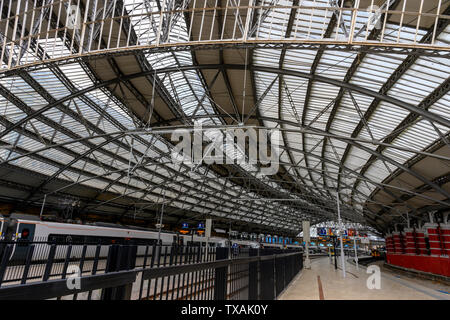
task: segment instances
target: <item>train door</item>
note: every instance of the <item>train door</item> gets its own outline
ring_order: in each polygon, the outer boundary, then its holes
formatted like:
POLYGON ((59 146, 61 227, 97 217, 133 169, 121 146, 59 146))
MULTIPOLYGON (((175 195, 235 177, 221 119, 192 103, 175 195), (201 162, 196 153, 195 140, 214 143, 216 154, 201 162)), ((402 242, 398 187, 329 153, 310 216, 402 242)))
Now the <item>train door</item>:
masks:
POLYGON ((16 244, 13 252, 12 259, 17 260, 21 259, 25 259, 28 249, 29 243, 33 241, 34 236, 36 228, 36 224, 32 223, 22 222, 19 220, 17 224, 16 232, 15 234, 16 244))
MULTIPOLYGON (((5 228, 6 223, 4 219, 0 219, 0 241, 6 239, 3 237, 5 237, 6 227, 5 228)), ((4 244, 0 242, 0 261, 2 261, 2 258, 5 244, 4 244)))
POLYGON ((4 233, 5 233, 4 229, 5 225, 5 220, 1 218, 0 219, 0 240, 3 240, 5 235, 4 233))

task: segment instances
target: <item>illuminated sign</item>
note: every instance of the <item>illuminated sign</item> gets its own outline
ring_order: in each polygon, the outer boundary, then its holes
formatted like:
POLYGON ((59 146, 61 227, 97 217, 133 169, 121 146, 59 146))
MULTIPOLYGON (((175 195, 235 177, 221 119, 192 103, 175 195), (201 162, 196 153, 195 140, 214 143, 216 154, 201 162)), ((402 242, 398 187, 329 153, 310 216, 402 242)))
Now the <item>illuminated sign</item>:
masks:
POLYGON ((188 229, 189 227, 188 223, 182 223, 182 229, 188 229))
POLYGON ((198 224, 197 228, 200 229, 205 229, 205 227, 204 223, 198 223, 198 224))

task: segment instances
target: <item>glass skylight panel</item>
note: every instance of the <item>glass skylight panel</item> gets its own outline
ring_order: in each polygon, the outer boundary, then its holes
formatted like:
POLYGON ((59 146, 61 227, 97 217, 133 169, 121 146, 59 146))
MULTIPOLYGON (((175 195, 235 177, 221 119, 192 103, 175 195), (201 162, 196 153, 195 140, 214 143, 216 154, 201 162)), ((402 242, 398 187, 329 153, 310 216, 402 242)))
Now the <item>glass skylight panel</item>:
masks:
MULTIPOLYGON (((435 141, 440 138, 438 134, 430 123, 426 120, 421 120, 403 132, 394 140, 393 144, 410 148, 420 151, 424 149, 435 141)), ((406 162, 406 160, 402 162, 400 163, 406 162)), ((399 150, 395 152, 400 152, 399 150)))
POLYGON ((339 80, 343 80, 346 74, 348 69, 351 65, 353 61, 356 57, 356 54, 347 52, 339 51, 328 51, 328 50, 323 53, 317 68, 316 74, 330 78, 339 80))
POLYGON ((270 49, 255 49, 254 52, 253 61, 255 65, 258 65, 271 67, 278 68, 279 64, 279 59, 281 54, 280 50, 270 49))
POLYGON ((337 95, 339 91, 339 87, 330 86, 319 82, 315 82, 312 86, 311 94, 307 111, 305 121, 305 125, 313 127, 318 129, 325 130, 327 122, 334 105, 334 100, 337 95))
POLYGON ((35 110, 39 109, 47 104, 45 100, 39 95, 22 79, 15 76, 10 78, 1 78, 0 83, 8 90, 23 102, 26 106, 31 108, 31 109, 35 110))
POLYGON ((64 74, 72 83, 78 90, 89 87, 93 85, 93 83, 90 78, 81 67, 78 63, 72 63, 74 64, 69 64, 60 66, 60 69, 64 74))
POLYGON ((361 61, 356 72, 350 81, 352 83, 359 85, 363 84, 365 88, 378 92, 386 81, 402 62, 406 56, 400 55, 379 55, 367 54, 361 61))
POLYGON ((309 72, 316 55, 318 51, 310 50, 286 50, 283 66, 285 69, 298 71, 301 72, 309 72))
MULTIPOLYGON (((382 154, 397 162, 401 164, 405 163, 408 160, 416 155, 415 153, 410 152, 406 152, 398 149, 392 148, 387 148, 382 154)), ((393 171, 395 171, 395 166, 394 169, 393 171)))
POLYGON ((381 160, 377 160, 373 162, 373 163, 366 172, 364 176, 371 180, 372 181, 377 182, 381 182, 390 175, 390 171, 385 167, 387 166, 391 169, 392 173, 396 168, 395 166, 391 164, 386 162, 384 164, 381 160))
POLYGON ((410 43, 416 40, 418 43, 426 33, 426 30, 421 29, 417 30, 417 35, 416 32, 416 28, 405 26, 406 22, 400 30, 398 26, 394 24, 386 23, 384 36, 383 37, 383 42, 389 42, 410 43))
MULTIPOLYGON (((56 99, 59 99, 68 96, 70 92, 59 80, 51 70, 44 69, 39 71, 30 72, 30 75, 47 91, 56 99)), ((42 98, 43 102, 43 106, 49 103, 42 98)))
POLYGON ((25 169, 30 170, 50 176, 57 172, 59 168, 44 162, 30 158, 22 158, 20 162, 19 160, 16 164, 25 169))

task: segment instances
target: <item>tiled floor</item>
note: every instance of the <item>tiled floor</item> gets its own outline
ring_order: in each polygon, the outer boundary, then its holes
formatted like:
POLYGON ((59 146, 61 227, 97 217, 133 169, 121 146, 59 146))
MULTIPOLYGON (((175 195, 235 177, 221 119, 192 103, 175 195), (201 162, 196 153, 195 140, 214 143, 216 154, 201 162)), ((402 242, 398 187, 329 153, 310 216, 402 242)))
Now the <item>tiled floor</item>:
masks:
POLYGON ((355 266, 347 262, 346 267, 347 273, 346 278, 343 278, 341 269, 335 270, 328 257, 312 260, 311 269, 304 269, 279 298, 281 300, 316 300, 320 299, 320 282, 322 289, 324 300, 428 300, 443 299, 450 300, 450 292, 450 287, 447 291, 442 285, 436 286, 431 285, 424 286, 403 276, 399 276, 394 273, 381 269, 381 289, 369 289, 366 283, 368 278, 371 274, 366 273, 366 268, 360 267, 358 271, 355 266))

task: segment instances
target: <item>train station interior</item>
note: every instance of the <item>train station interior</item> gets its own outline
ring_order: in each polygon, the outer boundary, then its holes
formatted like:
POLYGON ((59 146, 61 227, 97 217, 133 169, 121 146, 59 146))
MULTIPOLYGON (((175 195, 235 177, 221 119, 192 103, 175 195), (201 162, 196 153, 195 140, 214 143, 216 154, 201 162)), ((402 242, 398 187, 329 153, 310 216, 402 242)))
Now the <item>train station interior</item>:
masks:
MULTIPOLYGON (((0 11, 0 300, 166 300, 215 301, 358 300, 450 300, 450 0, 1 0, 0 11)), ((210 309, 185 304, 180 315, 267 314, 264 305, 210 309)))

